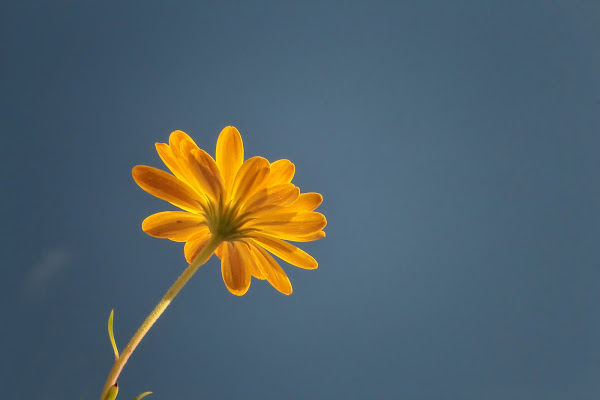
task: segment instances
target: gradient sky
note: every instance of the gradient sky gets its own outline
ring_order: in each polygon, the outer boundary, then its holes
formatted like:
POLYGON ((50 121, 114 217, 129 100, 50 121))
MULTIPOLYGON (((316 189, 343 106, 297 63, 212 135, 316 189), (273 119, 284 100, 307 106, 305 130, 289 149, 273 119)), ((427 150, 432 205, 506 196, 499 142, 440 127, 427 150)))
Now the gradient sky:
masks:
POLYGON ((296 166, 295 184, 303 190, 321 192, 326 199, 319 210, 328 217, 327 238, 301 246, 319 261, 319 269, 310 272, 282 263, 295 289, 291 296, 282 295, 265 282, 253 280, 248 294, 238 299, 226 290, 216 258, 202 267, 140 345, 121 375, 119 399, 130 399, 147 389, 156 393, 147 399, 593 399, 600 399, 600 76, 600 3, 593 1, 441 1, 401 2, 362 1, 134 2, 5 2, 0 6, 2 139, 2 309, 0 379, 4 399, 97 399, 114 359, 105 327, 109 312, 115 307, 115 335, 120 349, 185 267, 182 244, 148 237, 140 228, 146 215, 175 208, 145 193, 132 181, 131 168, 139 163, 163 168, 153 143, 167 141, 172 130, 184 130, 212 155, 220 129, 234 124, 243 136, 247 156, 290 159, 296 166))

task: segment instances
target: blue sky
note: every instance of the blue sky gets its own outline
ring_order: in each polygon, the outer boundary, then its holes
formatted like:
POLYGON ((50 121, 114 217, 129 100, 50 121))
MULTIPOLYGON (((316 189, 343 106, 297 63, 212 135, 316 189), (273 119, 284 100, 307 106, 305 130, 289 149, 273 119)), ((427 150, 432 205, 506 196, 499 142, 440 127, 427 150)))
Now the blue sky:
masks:
POLYGON ((4 143, 2 166, 2 310, 0 378, 7 399, 97 399, 113 360, 105 326, 110 310, 115 308, 115 333, 120 349, 185 267, 182 244, 151 238, 140 230, 146 215, 175 208, 141 190, 131 179, 131 168, 139 163, 163 168, 153 143, 166 142, 171 131, 181 129, 212 155, 220 129, 234 124, 243 136, 247 156, 290 159, 296 166, 295 185, 324 195, 321 211, 328 217, 327 238, 301 246, 320 262, 317 271, 301 270, 281 262, 295 287, 292 296, 284 296, 262 281, 253 281, 249 293, 239 299, 226 290, 215 258, 202 267, 140 345, 121 375, 119 399, 130 399, 147 389, 156 393, 148 399, 545 399, 597 399, 600 395, 600 212, 600 110, 600 4, 588 1, 431 1, 420 2, 286 1, 224 2, 13 2, 0 5, 2 135, 4 143))

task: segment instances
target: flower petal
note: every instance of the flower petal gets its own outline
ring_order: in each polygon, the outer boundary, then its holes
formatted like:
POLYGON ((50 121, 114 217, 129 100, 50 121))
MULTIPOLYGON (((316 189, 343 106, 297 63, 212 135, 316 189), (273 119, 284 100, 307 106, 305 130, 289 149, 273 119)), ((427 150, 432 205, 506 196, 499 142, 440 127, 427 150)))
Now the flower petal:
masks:
POLYGON ((235 127, 229 126, 222 130, 217 141, 216 152, 216 162, 218 167, 221 172, 224 182, 226 192, 231 194, 231 189, 233 185, 234 179, 239 169, 243 163, 244 157, 244 152, 242 139, 238 130, 235 127))
POLYGON ((261 157, 252 157, 243 163, 236 175, 233 186, 232 193, 232 200, 239 205, 243 204, 246 200, 254 194, 256 190, 260 187, 264 180, 269 175, 270 167, 268 161, 261 157))
POLYGON ((242 244, 234 242, 234 243, 227 242, 223 249, 223 257, 221 263, 222 274, 224 282, 231 293, 238 296, 244 295, 247 291, 250 285, 251 276, 250 273, 250 269, 244 264, 244 260, 241 255, 238 248, 242 244))
POLYGON ((160 238, 166 238, 178 242, 185 242, 200 230, 206 229, 206 221, 204 217, 200 215, 187 212, 175 211, 168 211, 154 214, 149 216, 142 223, 142 227, 143 231, 152 236, 160 238))
POLYGON ((263 249, 263 248, 252 243, 250 249, 250 253, 254 259, 256 264, 268 281, 273 287, 282 293, 288 295, 292 293, 292 287, 289 279, 281 267, 274 258, 263 249))
POLYGON ((286 239, 288 240, 296 242, 308 242, 318 240, 324 238, 327 234, 323 231, 319 231, 306 235, 300 235, 296 236, 292 239, 286 239))
POLYGON ((313 211, 322 203, 323 199, 322 194, 309 192, 310 193, 304 193, 300 194, 298 198, 288 209, 290 211, 313 211))
POLYGON ((295 167, 293 163, 286 159, 282 159, 274 162, 270 164, 270 172, 267 185, 269 186, 281 184, 285 183, 289 183, 292 181, 295 171, 295 167))
POLYGON ((290 183, 286 183, 273 186, 267 187, 256 192, 244 205, 242 210, 253 213, 265 212, 274 209, 291 205, 296 200, 299 195, 299 189, 290 183))
POLYGON ((162 143, 157 143, 155 144, 157 152, 164 163, 175 176, 179 179, 189 184, 182 171, 177 159, 173 153, 169 145, 162 143))
POLYGON ((262 272, 257 266, 255 261, 250 252, 250 245, 246 243, 242 243, 238 248, 239 251, 243 259, 245 265, 249 267, 251 275, 257 278, 262 280, 267 279, 262 272))
POLYGON ((182 154, 180 153, 181 143, 186 141, 191 143, 193 148, 199 149, 198 147, 191 137, 184 132, 179 130, 172 132, 169 138, 169 145, 174 156, 177 158, 182 154))
POLYGON ((214 201, 218 201, 222 194, 223 190, 223 184, 220 172, 214 160, 203 149, 193 149, 190 154, 186 154, 186 158, 190 174, 193 177, 197 191, 200 191, 209 195, 214 201))
POLYGON ((309 269, 316 269, 318 265, 317 261, 311 256, 297 247, 282 240, 257 233, 256 233, 251 236, 253 241, 281 259, 300 268, 309 269))
POLYGON ((189 185, 191 187, 203 198, 206 196, 206 191, 203 186, 199 186, 192 170, 193 166, 191 165, 192 153, 194 151, 199 151, 200 149, 190 140, 183 139, 179 143, 178 151, 172 150, 175 155, 182 174, 189 185))
POLYGON ((318 193, 301 193, 298 197, 296 201, 290 205, 284 208, 272 210, 271 213, 284 213, 308 211, 313 211, 322 203, 323 199, 322 195, 318 193))
POLYGON ((223 249, 223 247, 226 245, 223 243, 221 243, 217 248, 215 251, 215 255, 220 259, 222 259, 223 249))
POLYGON ((286 240, 294 240, 317 232, 321 230, 326 226, 327 222, 323 214, 315 212, 293 212, 289 213, 265 214, 247 224, 248 227, 255 228, 271 236, 274 236, 286 240))
POLYGON ((202 212, 201 204, 204 204, 204 200, 199 197, 196 192, 185 183, 174 176, 164 171, 148 166, 139 165, 133 168, 132 173, 134 179, 141 188, 153 195, 187 211, 198 212, 202 212))
POLYGON ((192 263, 195 258, 206 245, 211 237, 210 231, 206 228, 205 230, 202 230, 193 235, 186 243, 184 247, 184 254, 187 262, 192 263))

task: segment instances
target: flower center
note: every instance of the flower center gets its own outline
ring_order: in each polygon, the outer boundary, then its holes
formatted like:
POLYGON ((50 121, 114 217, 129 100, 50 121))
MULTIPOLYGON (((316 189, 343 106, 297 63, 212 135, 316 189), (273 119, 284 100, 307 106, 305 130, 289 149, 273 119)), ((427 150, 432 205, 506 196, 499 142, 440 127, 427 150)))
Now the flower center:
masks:
POLYGON ((248 213, 240 213, 237 204, 229 204, 225 205, 221 197, 216 205, 213 201, 208 200, 208 207, 204 209, 208 227, 212 235, 219 236, 225 241, 233 241, 241 238, 246 233, 252 229, 242 229, 243 225, 249 220, 248 213))

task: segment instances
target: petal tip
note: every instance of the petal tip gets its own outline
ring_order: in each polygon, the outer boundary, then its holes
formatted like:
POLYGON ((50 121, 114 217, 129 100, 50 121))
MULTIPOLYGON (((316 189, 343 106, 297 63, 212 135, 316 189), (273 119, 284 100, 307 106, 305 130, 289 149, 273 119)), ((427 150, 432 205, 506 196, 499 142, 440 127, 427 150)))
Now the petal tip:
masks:
POLYGON ((141 174, 145 173, 143 172, 149 167, 142 165, 137 165, 132 168, 132 176, 136 183, 141 174))
POLYGON ((230 293, 236 296, 241 297, 245 295, 248 292, 249 288, 249 284, 248 286, 241 289, 236 289, 229 287, 226 283, 226 286, 230 293))

